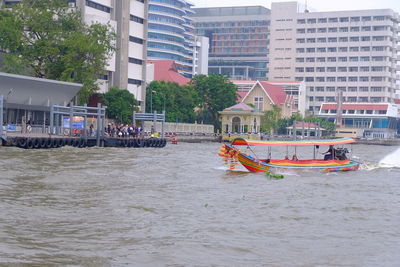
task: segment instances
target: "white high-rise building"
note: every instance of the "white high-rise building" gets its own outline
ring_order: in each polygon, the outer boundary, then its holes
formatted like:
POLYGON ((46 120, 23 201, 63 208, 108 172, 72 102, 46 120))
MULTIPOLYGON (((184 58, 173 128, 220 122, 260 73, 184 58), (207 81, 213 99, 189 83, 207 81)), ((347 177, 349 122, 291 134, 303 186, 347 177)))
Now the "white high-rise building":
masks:
MULTIPOLYGON (((104 73, 99 78, 98 83, 100 88, 100 92, 106 92, 110 87, 115 86, 130 91, 140 103, 141 110, 145 110, 146 70, 146 43, 148 8, 148 0, 67 0, 71 8, 79 8, 82 14, 82 20, 88 24, 96 22, 105 24, 109 23, 115 30, 117 34, 116 43, 116 52, 110 59, 104 73)), ((20 0, 0 0, 0 5, 12 5, 18 3, 20 0)))
POLYGON ((309 12, 305 10, 301 11, 297 2, 283 2, 279 3, 272 3, 271 14, 271 26, 269 60, 269 80, 290 80, 305 81, 307 85, 308 107, 310 112, 317 114, 324 102, 336 102, 339 90, 343 92, 344 103, 393 103, 395 98, 397 61, 398 46, 399 14, 390 9, 324 12, 309 12))

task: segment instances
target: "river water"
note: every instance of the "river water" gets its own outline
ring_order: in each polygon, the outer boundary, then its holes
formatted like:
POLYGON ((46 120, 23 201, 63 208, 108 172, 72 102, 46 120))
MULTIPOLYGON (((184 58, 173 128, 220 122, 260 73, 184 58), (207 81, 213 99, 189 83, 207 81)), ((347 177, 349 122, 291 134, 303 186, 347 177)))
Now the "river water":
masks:
POLYGON ((193 144, 181 143, 163 148, 129 149, 107 148, 66 148, 47 150, 25 150, 0 146, 0 265, 11 264, 105 266, 334 266, 400 266, 400 150, 396 147, 354 145, 352 154, 367 162, 360 171, 345 173, 285 173, 285 179, 273 180, 261 174, 227 170, 218 156, 220 145, 216 143, 193 144))

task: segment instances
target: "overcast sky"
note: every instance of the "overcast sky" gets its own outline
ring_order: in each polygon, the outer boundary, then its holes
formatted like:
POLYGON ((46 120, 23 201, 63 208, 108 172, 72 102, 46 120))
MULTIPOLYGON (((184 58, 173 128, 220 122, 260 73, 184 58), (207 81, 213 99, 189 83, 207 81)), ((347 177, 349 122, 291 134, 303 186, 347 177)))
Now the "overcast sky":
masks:
MULTIPOLYGON (((395 10, 396 12, 400 12, 400 0, 307 0, 308 7, 313 11, 330 11, 351 10, 374 9, 384 9, 389 8, 395 10)), ((272 0, 187 0, 190 2, 195 4, 195 7, 208 7, 231 6, 261 5, 270 8, 272 0)), ((273 0, 273 2, 289 2, 287 1, 273 0)), ((302 0, 297 2, 299 2, 304 4, 306 0, 302 0)))

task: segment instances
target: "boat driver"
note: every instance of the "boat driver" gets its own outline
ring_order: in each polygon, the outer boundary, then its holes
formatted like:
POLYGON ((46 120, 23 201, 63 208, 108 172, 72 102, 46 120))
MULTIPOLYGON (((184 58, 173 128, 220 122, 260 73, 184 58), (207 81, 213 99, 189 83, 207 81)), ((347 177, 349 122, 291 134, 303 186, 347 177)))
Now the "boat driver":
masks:
POLYGON ((323 153, 322 154, 326 155, 324 156, 324 160, 330 160, 334 159, 335 150, 333 146, 334 145, 330 145, 328 151, 327 151, 323 153))

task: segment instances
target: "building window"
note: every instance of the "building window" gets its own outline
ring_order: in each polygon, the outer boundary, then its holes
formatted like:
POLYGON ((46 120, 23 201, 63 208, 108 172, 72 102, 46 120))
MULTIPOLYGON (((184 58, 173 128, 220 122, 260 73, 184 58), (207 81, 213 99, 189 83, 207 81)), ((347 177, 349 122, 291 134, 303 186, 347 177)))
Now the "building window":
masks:
POLYGON ((131 63, 141 65, 143 64, 143 60, 138 59, 129 57, 129 63, 131 63))
POLYGON ((144 19, 133 15, 130 15, 130 20, 138 23, 142 24, 144 23, 144 19))
POLYGON ((143 44, 144 40, 143 42, 143 39, 137 37, 131 36, 129 36, 129 41, 132 42, 140 44, 143 44))
POLYGON ((142 81, 141 80, 133 79, 128 79, 128 84, 141 85, 142 83, 142 81))
POLYGON ((102 11, 107 13, 111 13, 111 8, 101 4, 88 0, 86 0, 86 6, 102 11))
POLYGON ((255 108, 261 111, 263 110, 263 97, 254 97, 254 104, 255 108))
POLYGON ((97 77, 101 80, 105 80, 108 81, 108 75, 104 74, 101 74, 97 77))
POLYGON ((327 72, 336 72, 336 67, 327 67, 327 72))

